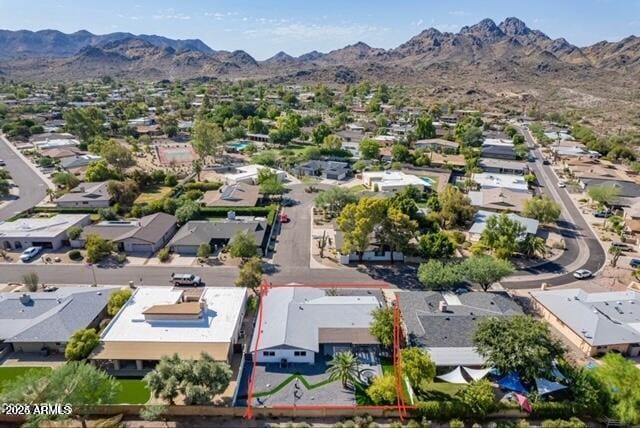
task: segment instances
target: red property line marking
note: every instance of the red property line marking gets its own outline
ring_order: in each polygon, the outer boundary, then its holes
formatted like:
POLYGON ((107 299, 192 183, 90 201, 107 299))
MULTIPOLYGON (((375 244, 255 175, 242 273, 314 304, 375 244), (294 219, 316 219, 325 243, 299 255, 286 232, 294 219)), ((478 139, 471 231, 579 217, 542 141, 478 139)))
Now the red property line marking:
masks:
POLYGON ((293 287, 308 288, 374 288, 387 289, 394 288, 389 284, 385 282, 378 282, 374 283, 325 283, 303 284, 296 283, 294 284, 269 284, 269 288, 293 287))
MULTIPOLYGON (((361 405, 363 406, 355 405, 295 405, 297 406, 289 405, 279 405, 270 407, 273 409, 288 410, 296 409, 301 410, 316 410, 325 409, 348 410, 358 409, 369 410, 398 410, 397 405, 361 405)), ((405 409, 409 409, 411 410, 418 408, 415 406, 405 406, 405 409)))
POLYGON ((400 321, 401 315, 399 307, 399 298, 397 294, 393 309, 394 321, 393 329, 394 331, 394 349, 393 354, 394 372, 396 380, 397 404, 401 422, 407 415, 404 394, 403 386, 402 361, 401 348, 402 334, 400 321))

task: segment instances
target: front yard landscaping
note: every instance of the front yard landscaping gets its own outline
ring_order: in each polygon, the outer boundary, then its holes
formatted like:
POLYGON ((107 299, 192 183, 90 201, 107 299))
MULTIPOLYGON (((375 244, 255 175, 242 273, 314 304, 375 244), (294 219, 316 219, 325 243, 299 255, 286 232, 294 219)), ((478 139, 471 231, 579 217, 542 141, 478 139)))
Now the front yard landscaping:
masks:
POLYGON ((138 196, 134 202, 134 204, 139 205, 149 204, 150 203, 161 200, 169 196, 173 189, 172 187, 155 185, 147 188, 138 196))

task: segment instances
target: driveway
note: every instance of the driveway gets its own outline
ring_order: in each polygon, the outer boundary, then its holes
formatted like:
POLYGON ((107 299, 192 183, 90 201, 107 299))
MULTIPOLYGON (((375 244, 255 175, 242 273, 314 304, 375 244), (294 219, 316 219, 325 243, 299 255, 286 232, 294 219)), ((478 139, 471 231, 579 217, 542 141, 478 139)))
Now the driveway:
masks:
POLYGON ((34 170, 35 167, 26 161, 23 157, 18 155, 3 135, 0 135, 0 159, 4 160, 6 164, 6 169, 11 175, 15 185, 19 187, 19 197, 5 205, 0 210, 0 221, 6 220, 21 212, 31 208, 41 202, 46 196, 47 183, 34 170))

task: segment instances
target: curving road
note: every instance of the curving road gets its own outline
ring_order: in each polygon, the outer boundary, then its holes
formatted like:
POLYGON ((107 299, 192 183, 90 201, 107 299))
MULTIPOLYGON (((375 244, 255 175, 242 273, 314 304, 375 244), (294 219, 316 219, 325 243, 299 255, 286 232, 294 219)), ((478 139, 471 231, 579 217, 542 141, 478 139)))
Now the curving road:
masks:
POLYGON ((31 208, 41 202, 46 196, 46 190, 48 185, 25 159, 17 154, 15 150, 4 136, 0 134, 0 159, 4 160, 6 164, 5 168, 9 171, 15 184, 19 187, 19 197, 4 205, 0 209, 0 221, 6 220, 21 212, 31 208))
MULTIPOLYGON (((544 165, 542 161, 543 156, 539 149, 532 149, 537 161, 528 163, 538 179, 541 192, 561 204, 562 212, 557 224, 558 231, 564 238, 566 245, 566 251, 557 259, 532 268, 520 271, 511 280, 503 281, 502 285, 508 288, 524 288, 539 287, 543 281, 550 285, 562 285, 574 282, 573 272, 578 269, 587 269, 595 273, 601 269, 606 261, 606 254, 600 243, 565 189, 558 187, 558 181, 550 165, 544 165)), ((529 146, 534 148, 535 142, 528 129, 521 129, 529 146)))

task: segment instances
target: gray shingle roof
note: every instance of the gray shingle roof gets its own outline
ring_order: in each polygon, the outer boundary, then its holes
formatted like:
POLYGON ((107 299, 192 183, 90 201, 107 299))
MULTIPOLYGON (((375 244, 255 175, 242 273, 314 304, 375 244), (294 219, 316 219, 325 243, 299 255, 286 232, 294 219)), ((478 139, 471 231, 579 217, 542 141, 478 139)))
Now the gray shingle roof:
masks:
POLYGON ((0 293, 0 340, 11 343, 16 342, 66 342, 75 331, 87 327, 106 307, 110 293, 118 288, 97 288, 63 287, 56 291, 49 293, 40 292, 28 293, 28 299, 21 300, 22 294, 18 293, 0 293))
POLYGON ((171 246, 199 245, 204 242, 208 242, 212 240, 230 240, 238 232, 248 232, 255 236, 256 243, 259 247, 263 242, 267 224, 265 220, 257 220, 253 221, 222 221, 218 222, 200 221, 191 221, 182 226, 172 239, 169 244, 171 246))
POLYGON ((469 292, 460 294, 444 293, 434 291, 398 292, 402 317, 408 333, 410 342, 417 346, 454 348, 455 347, 473 347, 472 338, 478 323, 483 319, 489 317, 499 317, 523 314, 518 304, 503 294, 479 292, 469 292), (440 312, 439 306, 441 301, 447 302, 447 312, 440 312))

